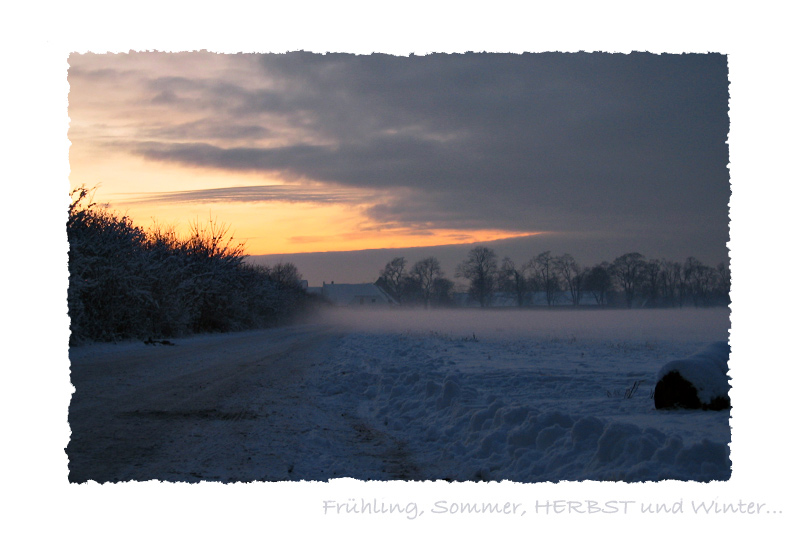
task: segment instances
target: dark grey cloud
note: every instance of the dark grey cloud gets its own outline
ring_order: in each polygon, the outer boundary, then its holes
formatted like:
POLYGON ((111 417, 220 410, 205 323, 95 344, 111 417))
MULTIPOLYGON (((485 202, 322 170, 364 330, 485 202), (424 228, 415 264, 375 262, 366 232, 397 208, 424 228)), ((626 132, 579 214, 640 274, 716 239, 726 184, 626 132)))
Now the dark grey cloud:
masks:
POLYGON ((212 118, 174 124, 170 123, 155 124, 141 129, 142 136, 147 138, 154 139, 178 141, 184 142, 188 140, 241 141, 250 141, 274 138, 277 134, 264 126, 256 124, 244 124, 212 118))
POLYGON ((232 114, 241 106, 241 102, 246 101, 249 95, 247 90, 234 83, 224 80, 210 79, 201 77, 195 78, 190 78, 183 76, 162 76, 144 80, 144 90, 153 97, 145 97, 145 100, 155 104, 162 104, 168 106, 179 106, 186 109, 204 110, 211 113, 226 116, 232 114))
POLYGON ((728 171, 728 89, 726 56, 718 54, 472 54, 401 57, 383 55, 313 54, 300 52, 247 57, 254 78, 264 84, 249 84, 234 78, 225 80, 171 76, 154 77, 146 82, 148 101, 205 112, 225 128, 195 136, 166 131, 154 142, 130 142, 128 149, 148 159, 241 172, 280 171, 284 178, 358 187, 401 189, 406 193, 374 206, 368 213, 378 221, 416 223, 446 222, 456 228, 492 227, 524 231, 565 230, 577 232, 602 229, 610 235, 677 236, 698 247, 723 245, 727 235, 728 171), (252 141, 272 134, 279 128, 294 127, 303 140, 271 148, 254 147, 252 141))

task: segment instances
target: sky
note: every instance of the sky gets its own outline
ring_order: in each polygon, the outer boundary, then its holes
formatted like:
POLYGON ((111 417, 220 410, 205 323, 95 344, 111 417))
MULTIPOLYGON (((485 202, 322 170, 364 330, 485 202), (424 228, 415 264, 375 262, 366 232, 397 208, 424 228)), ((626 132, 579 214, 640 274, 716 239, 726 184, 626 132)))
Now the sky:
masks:
POLYGON ((325 279, 353 282, 373 280, 382 266, 397 254, 414 261, 428 255, 442 255, 446 274, 452 277, 458 258, 477 243, 487 244, 521 264, 544 250, 570 254, 586 265, 636 251, 648 257, 681 260, 692 255, 712 265, 727 260, 729 183, 728 160, 728 65, 724 54, 482 53, 410 55, 296 53, 242 54, 134 52, 119 54, 74 54, 69 55, 70 185, 96 187, 95 200, 131 217, 139 226, 168 225, 185 232, 191 223, 213 220, 226 224, 256 262, 293 261, 315 286, 325 279), (341 252, 372 250, 348 256, 341 252))

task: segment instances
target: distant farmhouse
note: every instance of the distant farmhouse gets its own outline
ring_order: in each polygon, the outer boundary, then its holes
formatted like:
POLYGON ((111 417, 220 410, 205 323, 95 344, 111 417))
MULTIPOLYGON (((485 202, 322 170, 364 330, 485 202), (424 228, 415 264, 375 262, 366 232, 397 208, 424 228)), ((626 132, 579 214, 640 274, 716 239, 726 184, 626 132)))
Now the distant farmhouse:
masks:
POLYGON ((318 294, 336 306, 343 307, 384 307, 398 304, 394 299, 376 285, 371 283, 357 284, 336 284, 332 282, 329 284, 323 283, 323 287, 310 287, 306 289, 310 293, 318 294))

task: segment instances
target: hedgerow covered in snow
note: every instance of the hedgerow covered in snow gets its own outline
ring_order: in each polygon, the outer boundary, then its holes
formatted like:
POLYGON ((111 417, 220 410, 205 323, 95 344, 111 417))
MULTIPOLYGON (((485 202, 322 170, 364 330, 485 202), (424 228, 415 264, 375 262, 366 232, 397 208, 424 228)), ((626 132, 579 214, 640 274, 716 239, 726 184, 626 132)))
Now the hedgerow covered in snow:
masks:
POLYGON ((91 202, 91 191, 81 187, 73 191, 68 217, 69 263, 68 305, 71 322, 71 344, 87 341, 108 341, 126 338, 146 338, 156 336, 174 336, 202 332, 219 332, 266 326, 286 320, 308 308, 310 298, 300 287, 298 277, 286 279, 284 266, 274 268, 246 265, 243 245, 234 243, 228 227, 212 220, 207 225, 192 224, 188 237, 180 238, 174 230, 155 227, 147 231, 137 226, 126 216, 120 216, 91 202))

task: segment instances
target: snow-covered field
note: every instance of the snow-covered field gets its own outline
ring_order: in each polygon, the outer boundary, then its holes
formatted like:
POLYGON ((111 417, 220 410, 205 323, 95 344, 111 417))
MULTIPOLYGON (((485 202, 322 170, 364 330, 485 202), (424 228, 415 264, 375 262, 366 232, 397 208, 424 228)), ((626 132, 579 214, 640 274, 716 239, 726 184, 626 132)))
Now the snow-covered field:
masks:
POLYGON ((338 311, 325 321, 346 330, 332 357, 316 370, 320 393, 326 401, 353 408, 371 427, 385 432, 402 444, 418 479, 542 481, 577 480, 649 481, 669 479, 707 481, 729 479, 730 411, 655 410, 652 398, 657 372, 668 362, 686 357, 712 342, 727 341, 729 325, 728 309, 684 310, 566 311, 462 310, 451 312, 423 311, 338 311))
POLYGON ((666 363, 684 358, 711 342, 726 341, 729 315, 725 309, 664 311, 370 310, 361 312, 336 310, 310 324, 231 334, 205 335, 173 340, 175 345, 148 345, 138 341, 71 348, 71 376, 75 391, 70 407, 71 440, 67 448, 72 482, 145 480, 200 481, 401 480, 555 482, 564 480, 583 481, 727 480, 731 477, 729 411, 655 410, 652 397, 658 373, 666 363))

